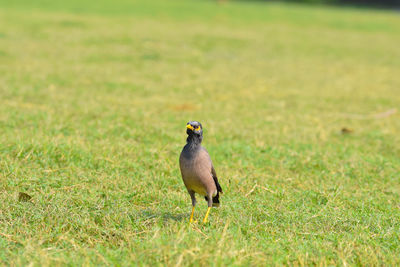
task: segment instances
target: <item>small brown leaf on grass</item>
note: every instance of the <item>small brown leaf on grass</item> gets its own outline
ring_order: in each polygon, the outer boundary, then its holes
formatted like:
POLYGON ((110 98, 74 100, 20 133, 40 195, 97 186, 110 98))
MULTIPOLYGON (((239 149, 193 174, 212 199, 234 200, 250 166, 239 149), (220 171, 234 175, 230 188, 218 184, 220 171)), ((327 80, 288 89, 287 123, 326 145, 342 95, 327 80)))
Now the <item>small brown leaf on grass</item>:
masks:
POLYGON ((21 192, 19 192, 18 199, 18 201, 23 202, 28 202, 32 197, 29 195, 25 193, 21 192))
POLYGON ((344 126, 341 130, 341 133, 344 134, 349 134, 353 132, 353 130, 345 127, 344 126))

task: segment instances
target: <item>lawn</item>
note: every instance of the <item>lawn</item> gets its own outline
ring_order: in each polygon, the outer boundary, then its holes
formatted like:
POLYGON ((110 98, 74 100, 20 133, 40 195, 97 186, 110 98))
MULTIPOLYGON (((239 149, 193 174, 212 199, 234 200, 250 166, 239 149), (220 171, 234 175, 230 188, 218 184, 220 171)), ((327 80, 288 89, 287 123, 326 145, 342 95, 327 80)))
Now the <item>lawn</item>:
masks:
POLYGON ((400 265, 400 47, 400 15, 392 11, 254 2, 242 2, 135 0, 98 1, 0 0, 0 265, 22 266, 89 265, 170 265, 174 266, 269 265, 400 265), (191 202, 180 176, 178 158, 186 139, 185 126, 188 120, 199 120, 204 126, 204 145, 211 155, 223 189, 220 208, 211 210, 208 224, 201 223, 207 204, 201 197, 194 217, 200 222, 189 225, 191 202), (19 197, 20 192, 28 194, 32 199, 19 197))

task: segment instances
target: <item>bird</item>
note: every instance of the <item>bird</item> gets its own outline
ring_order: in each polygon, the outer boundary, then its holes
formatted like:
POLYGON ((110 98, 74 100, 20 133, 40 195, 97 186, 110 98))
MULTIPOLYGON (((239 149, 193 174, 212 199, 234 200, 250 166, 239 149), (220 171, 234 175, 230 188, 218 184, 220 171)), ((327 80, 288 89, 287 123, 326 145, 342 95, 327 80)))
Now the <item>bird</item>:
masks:
POLYGON ((220 193, 222 193, 222 189, 219 183, 218 178, 210 157, 206 149, 201 145, 203 138, 203 128, 201 123, 197 121, 190 121, 186 124, 187 142, 183 148, 179 159, 181 175, 185 186, 191 198, 192 204, 192 210, 189 221, 193 222, 194 213, 196 204, 196 193, 204 197, 208 204, 208 208, 205 216, 203 220, 203 224, 207 222, 211 207, 219 207, 220 202, 219 199, 220 193))

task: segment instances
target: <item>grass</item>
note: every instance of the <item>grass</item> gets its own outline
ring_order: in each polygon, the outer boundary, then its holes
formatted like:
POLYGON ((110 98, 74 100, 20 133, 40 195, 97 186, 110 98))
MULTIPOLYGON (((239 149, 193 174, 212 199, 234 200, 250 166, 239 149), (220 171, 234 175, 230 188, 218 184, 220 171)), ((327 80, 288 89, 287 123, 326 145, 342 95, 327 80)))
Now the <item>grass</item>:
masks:
MULTIPOLYGON (((384 11, 312 7, 291 4, 231 2, 221 5, 211 1, 98 1, 0 0, 0 264, 16 266, 93 265, 174 265, 178 266, 199 265, 396 265, 400 264, 400 208, 399 204, 400 124, 398 105, 400 101, 400 17, 395 13, 384 11), (212 210, 209 225, 198 223, 189 226, 190 200, 181 180, 178 164, 179 153, 185 142, 185 123, 190 120, 201 120, 205 129, 204 145, 211 154, 224 191, 221 208, 212 210), (27 193, 33 198, 18 201, 19 192, 27 193), (351 133, 340 133, 343 127, 350 129, 351 133)), ((206 203, 200 200, 195 216, 200 221, 206 210, 206 203)))

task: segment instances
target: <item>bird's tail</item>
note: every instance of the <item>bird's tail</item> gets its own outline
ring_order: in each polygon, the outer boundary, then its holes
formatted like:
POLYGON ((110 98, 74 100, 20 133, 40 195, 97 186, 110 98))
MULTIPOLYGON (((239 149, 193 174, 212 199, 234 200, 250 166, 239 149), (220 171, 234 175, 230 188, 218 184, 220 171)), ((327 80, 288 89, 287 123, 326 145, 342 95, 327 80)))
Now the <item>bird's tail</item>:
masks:
POLYGON ((222 193, 222 189, 218 181, 218 179, 215 174, 215 176, 213 176, 213 178, 217 188, 217 192, 216 196, 213 197, 213 207, 219 207, 220 204, 219 199, 219 193, 222 193))
MULTIPOLYGON (((218 177, 217 179, 216 175, 213 175, 213 178, 217 188, 217 194, 212 198, 213 202, 212 206, 215 207, 219 207, 220 205, 219 197, 219 193, 223 193, 222 190, 222 189, 218 181, 218 177)), ((208 197, 206 196, 205 195, 205 200, 208 201, 208 197)))
POLYGON ((219 192, 217 192, 216 196, 213 197, 213 207, 218 207, 220 206, 219 197, 219 192))
MULTIPOLYGON (((212 198, 213 202, 212 206, 214 207, 218 207, 220 206, 219 197, 219 192, 217 192, 217 195, 212 198)), ((209 197, 205 196, 205 199, 208 203, 208 198, 209 197)))
MULTIPOLYGON (((217 193, 212 199, 213 203, 212 206, 214 207, 218 207, 220 206, 219 195, 221 192, 222 194, 222 190, 219 184, 218 183, 217 189, 217 193)), ((208 201, 208 197, 206 196, 205 195, 205 200, 208 201)))

